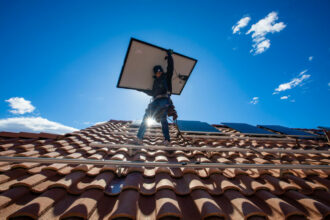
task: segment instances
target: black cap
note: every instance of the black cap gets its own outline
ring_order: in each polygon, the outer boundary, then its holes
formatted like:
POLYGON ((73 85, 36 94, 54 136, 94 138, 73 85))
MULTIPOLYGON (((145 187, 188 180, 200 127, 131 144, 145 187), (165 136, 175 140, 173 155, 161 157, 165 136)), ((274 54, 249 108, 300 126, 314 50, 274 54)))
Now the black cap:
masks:
POLYGON ((161 66, 160 65, 156 65, 156 67, 155 65, 153 69, 154 73, 155 74, 160 71, 161 72, 163 72, 163 70, 161 66))

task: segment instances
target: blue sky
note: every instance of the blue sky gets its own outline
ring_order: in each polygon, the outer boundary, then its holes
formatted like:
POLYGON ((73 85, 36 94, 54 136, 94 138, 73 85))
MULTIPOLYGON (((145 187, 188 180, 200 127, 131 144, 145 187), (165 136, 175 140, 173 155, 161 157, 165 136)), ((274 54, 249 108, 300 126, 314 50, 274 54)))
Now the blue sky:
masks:
POLYGON ((55 127, 63 125, 79 129, 90 126, 94 123, 111 119, 126 120, 141 119, 150 97, 136 91, 116 88, 118 79, 130 38, 133 37, 166 48, 171 48, 177 52, 198 59, 198 63, 181 95, 172 97, 180 119, 205 121, 210 123, 233 122, 241 122, 253 124, 277 124, 290 127, 315 128, 320 125, 330 126, 329 108, 330 104, 330 24, 330 1, 167 1, 11 1, 1 0, 0 5, 0 66, 1 76, 0 99, 0 130, 12 130, 20 120, 26 124, 14 129, 21 129, 29 123, 39 123, 29 119, 36 118, 43 123, 56 123, 55 127), (233 34, 234 28, 243 17, 250 21, 233 34), (15 101, 22 105, 15 109, 15 101), (261 51, 256 52, 258 44, 261 51))

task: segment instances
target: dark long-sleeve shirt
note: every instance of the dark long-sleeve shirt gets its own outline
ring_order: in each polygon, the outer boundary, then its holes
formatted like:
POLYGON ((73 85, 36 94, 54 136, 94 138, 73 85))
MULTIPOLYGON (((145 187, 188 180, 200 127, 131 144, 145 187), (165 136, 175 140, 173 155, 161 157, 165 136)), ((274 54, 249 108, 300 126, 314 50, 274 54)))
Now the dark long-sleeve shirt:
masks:
POLYGON ((170 52, 167 52, 167 72, 162 74, 159 78, 155 77, 152 90, 140 90, 151 96, 155 97, 161 95, 165 95, 169 93, 171 94, 172 92, 172 79, 174 68, 174 62, 172 56, 170 52))

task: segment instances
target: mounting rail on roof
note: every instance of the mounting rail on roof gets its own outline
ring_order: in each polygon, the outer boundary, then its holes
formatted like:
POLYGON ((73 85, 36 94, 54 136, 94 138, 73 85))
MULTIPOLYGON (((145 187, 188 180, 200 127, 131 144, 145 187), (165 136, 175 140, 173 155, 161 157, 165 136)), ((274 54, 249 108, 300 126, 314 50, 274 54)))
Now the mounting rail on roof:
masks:
MULTIPOLYGON (((182 136, 189 138, 197 138, 195 139, 202 138, 214 139, 225 140, 232 140, 230 139, 237 140, 257 140, 266 141, 287 142, 296 142, 296 139, 290 138, 285 136, 273 137, 274 138, 261 136, 262 137, 250 136, 246 137, 246 136, 242 137, 234 134, 232 134, 229 136, 225 133, 215 133, 195 132, 183 132, 182 136)), ((128 135, 136 136, 137 127, 136 129, 131 128, 131 130, 125 131, 114 131, 112 132, 113 134, 128 135), (130 132, 135 132, 133 133, 130 132)), ((145 135, 156 136, 163 137, 163 135, 161 134, 146 132, 145 135)))
POLYGON ((7 162, 17 162, 21 163, 25 162, 29 162, 45 164, 57 163, 70 164, 81 164, 104 165, 112 165, 120 167, 163 167, 178 168, 182 167, 197 168, 197 169, 204 168, 215 168, 224 169, 229 168, 252 169, 320 169, 325 170, 330 169, 330 166, 326 165, 312 165, 290 164, 247 164, 237 163, 233 164, 215 163, 189 162, 152 162, 130 161, 106 160, 84 159, 73 159, 51 158, 25 157, 9 157, 1 156, 0 161, 7 162))
POLYGON ((191 151, 214 152, 231 152, 229 151, 244 152, 256 151, 260 152, 279 153, 289 153, 310 154, 330 154, 330 151, 324 150, 309 150, 287 149, 280 148, 270 149, 265 149, 251 148, 223 147, 183 147, 175 146, 169 147, 165 146, 145 145, 135 145, 117 144, 95 143, 95 142, 88 145, 91 147, 96 147, 100 148, 105 147, 111 149, 127 148, 130 149, 139 149, 160 150, 172 150, 191 151))

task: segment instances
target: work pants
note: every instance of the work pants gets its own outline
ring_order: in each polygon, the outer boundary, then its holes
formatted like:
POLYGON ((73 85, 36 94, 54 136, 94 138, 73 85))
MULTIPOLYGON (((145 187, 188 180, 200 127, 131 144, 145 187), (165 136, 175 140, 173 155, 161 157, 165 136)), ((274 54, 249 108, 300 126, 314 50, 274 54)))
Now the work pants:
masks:
POLYGON ((168 109, 170 105, 170 102, 168 98, 160 98, 155 100, 149 104, 142 121, 138 131, 137 136, 139 139, 143 139, 144 134, 146 130, 147 125, 146 122, 149 117, 151 117, 155 120, 160 121, 162 126, 162 130, 165 140, 171 141, 170 140, 169 129, 168 125, 167 118, 168 109))

